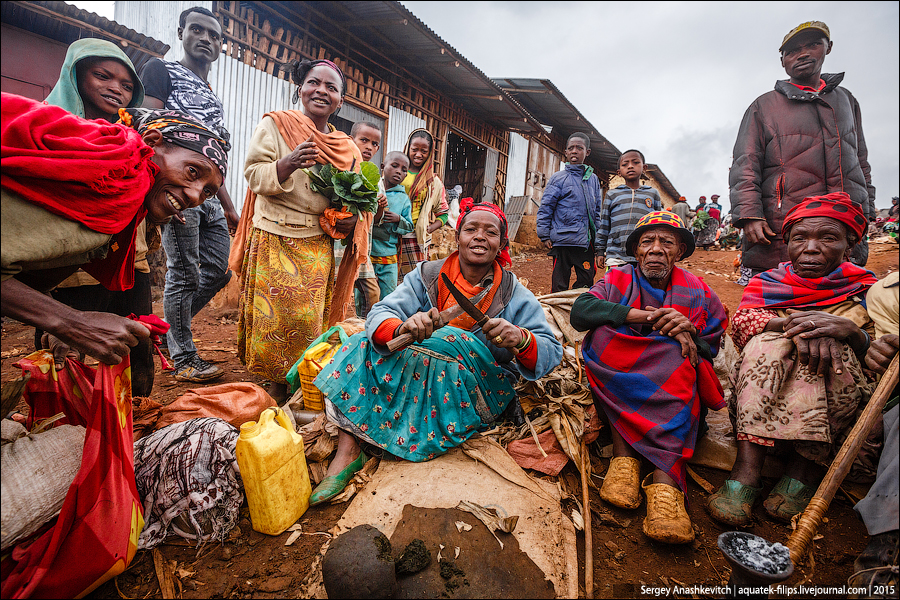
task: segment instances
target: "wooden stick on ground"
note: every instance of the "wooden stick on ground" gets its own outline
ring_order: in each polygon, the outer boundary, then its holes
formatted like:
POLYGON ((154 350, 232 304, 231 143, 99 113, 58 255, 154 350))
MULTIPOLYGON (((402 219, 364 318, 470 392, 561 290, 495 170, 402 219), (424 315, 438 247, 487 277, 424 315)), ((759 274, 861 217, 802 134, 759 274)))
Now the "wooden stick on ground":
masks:
POLYGON ((592 542, 592 522, 588 480, 588 470, 590 467, 590 461, 584 435, 582 433, 581 442, 581 456, 582 460, 581 469, 581 479, 583 502, 583 514, 585 538, 585 598, 589 600, 593 599, 593 565, 592 542))
POLYGON ((790 537, 787 543, 792 561, 797 565, 805 557, 818 527, 839 487, 848 473, 861 447, 882 411, 889 396, 896 387, 898 379, 898 359, 900 355, 895 355, 890 365, 878 385, 874 393, 831 464, 827 473, 800 518, 796 529, 790 537))

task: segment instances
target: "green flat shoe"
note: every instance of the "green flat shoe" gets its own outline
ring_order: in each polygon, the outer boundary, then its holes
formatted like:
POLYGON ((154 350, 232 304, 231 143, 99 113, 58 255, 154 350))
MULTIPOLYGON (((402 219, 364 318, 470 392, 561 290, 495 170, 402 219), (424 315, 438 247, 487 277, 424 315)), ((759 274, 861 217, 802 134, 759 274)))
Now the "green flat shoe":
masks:
POLYGON ((797 514, 804 510, 815 493, 814 489, 793 478, 783 476, 772 490, 764 502, 764 510, 775 519, 788 522, 797 514))
POLYGON ((335 476, 326 476, 313 491, 310 497, 309 502, 310 506, 320 504, 333 498, 342 492, 352 477, 363 467, 366 462, 366 456, 361 450, 358 458, 352 462, 335 476))
POLYGON ((751 521, 753 505, 762 491, 762 488, 756 488, 743 484, 736 480, 726 480, 721 488, 714 494, 709 497, 706 504, 707 509, 711 517, 717 521, 736 527, 747 527, 751 521))

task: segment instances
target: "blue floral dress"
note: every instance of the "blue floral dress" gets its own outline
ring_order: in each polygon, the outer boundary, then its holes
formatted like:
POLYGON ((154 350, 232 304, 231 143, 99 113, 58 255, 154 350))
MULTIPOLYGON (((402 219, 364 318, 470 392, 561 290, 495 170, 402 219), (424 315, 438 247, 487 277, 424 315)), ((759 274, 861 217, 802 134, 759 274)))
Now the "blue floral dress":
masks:
POLYGON ((499 416, 515 396, 508 373, 499 367, 486 345, 472 333, 455 327, 447 326, 436 331, 428 340, 389 355, 378 354, 364 332, 352 336, 314 381, 330 403, 366 437, 391 454, 415 462, 427 461, 464 442, 475 432, 488 426, 499 416))

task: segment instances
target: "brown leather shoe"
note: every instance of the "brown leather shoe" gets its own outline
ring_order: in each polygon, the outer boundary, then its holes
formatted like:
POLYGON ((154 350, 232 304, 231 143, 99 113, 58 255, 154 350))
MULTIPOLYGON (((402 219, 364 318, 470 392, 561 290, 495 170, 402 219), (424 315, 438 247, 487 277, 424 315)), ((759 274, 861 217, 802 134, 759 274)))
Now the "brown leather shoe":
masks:
POLYGON ((601 498, 609 503, 622 508, 631 509, 639 507, 642 500, 640 492, 640 460, 630 457, 613 457, 599 493, 601 498))
POLYGON ((647 480, 653 477, 650 473, 642 485, 648 498, 647 515, 643 523, 643 532, 652 539, 669 544, 683 544, 692 542, 695 536, 691 521, 686 511, 684 501, 684 494, 676 488, 666 484, 647 484, 647 480))

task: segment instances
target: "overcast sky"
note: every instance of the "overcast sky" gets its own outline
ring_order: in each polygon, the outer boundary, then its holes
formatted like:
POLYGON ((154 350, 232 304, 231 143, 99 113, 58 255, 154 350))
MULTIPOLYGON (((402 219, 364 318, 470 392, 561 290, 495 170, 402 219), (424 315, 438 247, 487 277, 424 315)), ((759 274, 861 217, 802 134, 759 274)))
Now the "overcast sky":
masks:
POLYGON ((900 192, 898 81, 900 46, 898 2, 445 2, 405 1, 404 5, 435 32, 490 77, 549 78, 605 137, 620 149, 641 148, 650 163, 657 163, 681 194, 694 204, 700 195, 720 194, 726 200, 733 145, 743 113, 756 97, 773 89, 776 80, 787 77, 779 61, 778 49, 785 33, 803 21, 822 20, 830 27, 834 48, 825 61, 823 72, 847 72, 843 84, 860 102, 878 208, 890 206, 890 198, 900 192))
MULTIPOLYGON (((900 193, 900 82, 900 4, 894 2, 452 2, 405 1, 407 8, 489 77, 548 78, 618 149, 641 148, 650 163, 657 163, 677 189, 694 205, 700 195, 720 194, 727 209, 728 175, 734 142, 743 113, 755 98, 772 89, 776 80, 786 78, 777 53, 783 36, 794 26, 808 20, 823 20, 831 29, 834 48, 825 61, 824 72, 847 72, 843 84, 860 101, 878 207, 890 207, 890 197, 900 193)), ((79 6, 113 18, 113 2, 75 2, 79 6)))

